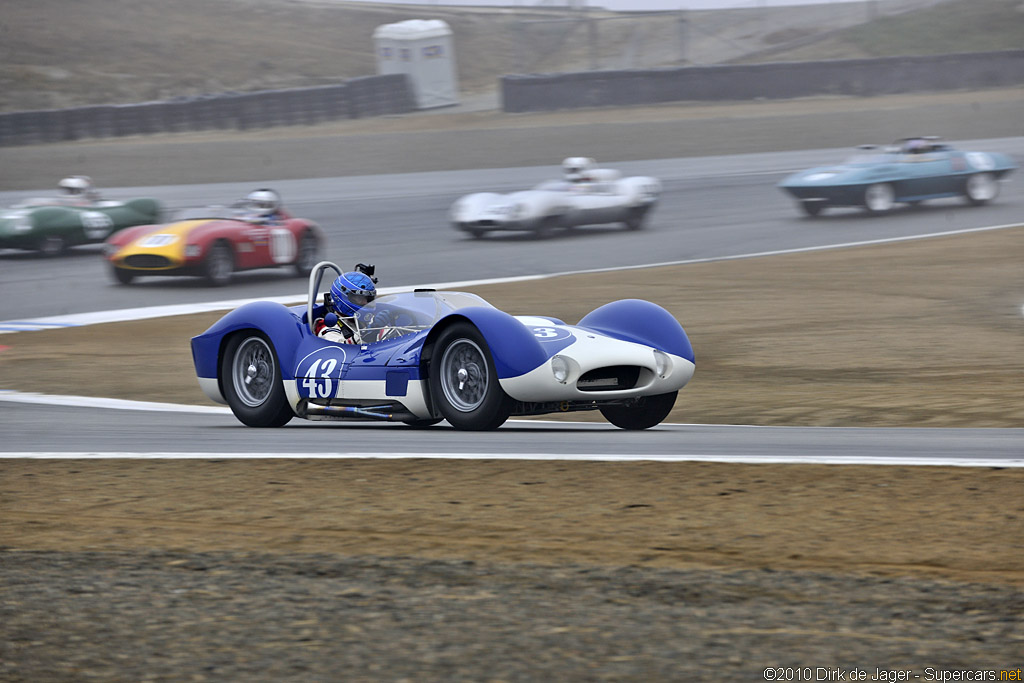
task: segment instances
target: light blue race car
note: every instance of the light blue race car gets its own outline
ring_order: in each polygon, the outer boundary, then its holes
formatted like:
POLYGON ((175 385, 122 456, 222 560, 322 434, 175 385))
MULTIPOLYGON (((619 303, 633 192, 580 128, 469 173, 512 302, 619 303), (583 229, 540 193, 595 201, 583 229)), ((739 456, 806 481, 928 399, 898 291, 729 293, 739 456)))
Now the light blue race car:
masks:
POLYGON ((227 404, 242 423, 255 427, 281 427, 296 416, 311 420, 383 420, 425 428, 446 419, 457 430, 488 430, 498 428, 508 417, 598 409, 609 422, 624 429, 645 429, 661 423, 672 410, 678 392, 692 377, 695 367, 694 352, 684 330, 671 314, 656 304, 640 300, 621 300, 601 306, 572 326, 548 316, 511 316, 471 293, 427 290, 381 295, 363 307, 359 315, 362 344, 338 343, 313 334, 314 324, 329 314, 328 302, 320 297, 321 281, 331 282, 342 272, 336 264, 322 261, 311 271, 307 304, 289 307, 273 302, 252 302, 234 310, 190 342, 200 387, 214 401, 227 404))
POLYGON ((999 193, 999 183, 1018 167, 1009 155, 998 153, 961 151, 934 137, 926 136, 902 139, 884 149, 870 144, 859 147, 860 153, 842 164, 812 168, 795 173, 784 179, 778 186, 795 199, 805 215, 816 216, 829 207, 862 207, 872 214, 882 214, 891 210, 897 203, 918 204, 926 200, 951 197, 962 197, 972 205, 982 205, 995 199, 999 193))

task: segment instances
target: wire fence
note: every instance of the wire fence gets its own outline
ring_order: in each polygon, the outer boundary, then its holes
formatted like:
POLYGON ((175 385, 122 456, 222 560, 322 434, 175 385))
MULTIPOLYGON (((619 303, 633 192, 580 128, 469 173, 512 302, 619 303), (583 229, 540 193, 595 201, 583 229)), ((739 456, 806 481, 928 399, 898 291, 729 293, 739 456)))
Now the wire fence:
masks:
POLYGON ((589 10, 580 2, 563 1, 551 3, 573 10, 558 17, 519 21, 517 62, 511 71, 523 74, 559 71, 584 71, 710 65, 730 62, 750 56, 793 47, 815 41, 839 30, 883 18, 938 5, 950 0, 862 0, 858 2, 839 1, 783 8, 769 7, 759 0, 738 4, 731 9, 599 14, 589 10))

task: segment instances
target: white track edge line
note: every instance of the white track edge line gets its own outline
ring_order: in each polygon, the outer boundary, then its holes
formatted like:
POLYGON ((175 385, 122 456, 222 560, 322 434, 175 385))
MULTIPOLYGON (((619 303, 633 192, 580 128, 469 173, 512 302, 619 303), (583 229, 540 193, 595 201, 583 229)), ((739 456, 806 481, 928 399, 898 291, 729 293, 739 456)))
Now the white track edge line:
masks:
POLYGON ((389 453, 252 453, 174 452, 152 453, 110 452, 19 452, 0 452, 0 459, 85 460, 124 459, 149 460, 179 459, 184 460, 253 460, 257 459, 320 460, 404 460, 409 459, 523 461, 602 461, 625 462, 704 462, 734 464, 842 465, 969 467, 976 468, 1024 468, 1024 459, 987 459, 941 458, 861 456, 791 456, 707 454, 651 455, 639 456, 623 454, 485 453, 389 453))

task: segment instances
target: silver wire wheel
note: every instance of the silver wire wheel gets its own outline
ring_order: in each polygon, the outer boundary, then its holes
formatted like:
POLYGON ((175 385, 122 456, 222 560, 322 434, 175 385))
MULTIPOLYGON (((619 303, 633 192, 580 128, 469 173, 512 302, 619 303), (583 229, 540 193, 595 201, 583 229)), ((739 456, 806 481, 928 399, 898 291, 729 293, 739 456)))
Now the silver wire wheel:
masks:
POLYGON ((467 321, 450 324, 440 333, 433 347, 427 371, 431 400, 435 407, 435 414, 445 419, 455 428, 461 430, 493 430, 505 422, 511 413, 514 402, 504 391, 500 385, 497 372, 486 339, 474 325, 467 321))
POLYGON ((234 256, 231 248, 227 243, 219 242, 212 245, 203 265, 203 273, 208 284, 218 287, 226 285, 230 282, 234 269, 234 256))
POLYGON ((234 334, 228 341, 221 361, 220 374, 224 397, 236 417, 245 424, 252 427, 281 427, 295 416, 286 399, 278 361, 273 347, 266 335, 254 330, 249 330, 234 334))
POLYGON ((246 406, 257 407, 265 403, 273 387, 275 365, 271 351, 267 343, 260 337, 249 337, 239 346, 232 363, 232 381, 239 398, 246 406))
POLYGON ((469 339, 458 339, 445 349, 440 363, 441 385, 445 398, 452 407, 462 412, 470 412, 479 408, 485 398, 490 378, 486 360, 479 346, 469 339))

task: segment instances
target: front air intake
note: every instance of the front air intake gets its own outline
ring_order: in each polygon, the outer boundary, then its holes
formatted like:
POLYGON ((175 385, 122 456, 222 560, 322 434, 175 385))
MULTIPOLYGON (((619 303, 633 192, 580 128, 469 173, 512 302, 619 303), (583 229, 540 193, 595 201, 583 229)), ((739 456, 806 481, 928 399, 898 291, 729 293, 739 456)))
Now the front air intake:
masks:
POLYGON ((135 268, 150 268, 155 269, 170 268, 172 264, 170 260, 162 256, 149 254, 134 254, 129 256, 124 259, 124 265, 135 268))
POLYGON ((631 389, 635 387, 639 378, 640 370, 639 366, 610 366, 589 371, 581 376, 575 385, 581 391, 591 392, 612 391, 631 389))

